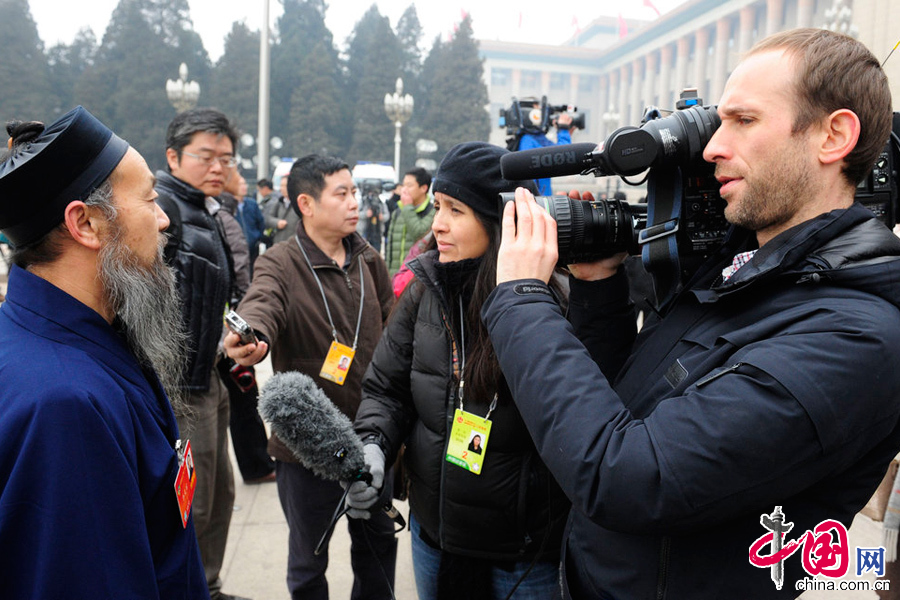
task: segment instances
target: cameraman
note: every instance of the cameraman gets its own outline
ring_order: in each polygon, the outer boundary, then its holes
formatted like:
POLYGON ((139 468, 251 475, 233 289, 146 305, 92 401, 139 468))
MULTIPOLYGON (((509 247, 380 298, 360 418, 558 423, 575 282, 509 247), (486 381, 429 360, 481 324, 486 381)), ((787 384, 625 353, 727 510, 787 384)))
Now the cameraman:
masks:
POLYGON ((832 534, 846 528, 871 495, 900 446, 900 373, 897 356, 900 345, 900 241, 854 198, 855 186, 871 168, 891 129, 891 95, 877 59, 857 40, 825 30, 797 28, 759 41, 731 74, 718 108, 722 123, 704 150, 704 159, 714 163, 731 228, 726 244, 644 328, 632 348, 634 329, 620 256, 572 268, 569 325, 546 286, 557 259, 556 223, 522 190, 504 212, 497 286, 481 312, 516 403, 540 454, 573 504, 562 561, 563 589, 570 598, 791 598, 799 594, 795 582, 816 572, 830 575, 828 557, 848 562, 846 538, 832 546, 832 534), (760 521, 778 506, 792 527, 783 542, 798 541, 825 520, 829 538, 808 542, 782 561, 783 571, 751 565, 752 544, 762 538, 756 557, 773 555, 772 533, 760 521), (616 378, 607 381, 600 369, 626 359, 616 378))
MULTIPOLYGON (((517 150, 523 150, 571 143, 571 132, 575 129, 572 116, 566 112, 560 113, 555 121, 557 132, 557 139, 555 143, 549 139, 541 125, 541 112, 540 108, 534 108, 530 113, 519 142, 517 150)), ((552 194, 550 178, 535 179, 541 196, 548 196, 552 194)))
POLYGON ((380 197, 382 185, 379 180, 374 181, 364 180, 362 184, 359 212, 360 218, 358 230, 370 245, 380 254, 382 245, 385 211, 385 206, 380 197))

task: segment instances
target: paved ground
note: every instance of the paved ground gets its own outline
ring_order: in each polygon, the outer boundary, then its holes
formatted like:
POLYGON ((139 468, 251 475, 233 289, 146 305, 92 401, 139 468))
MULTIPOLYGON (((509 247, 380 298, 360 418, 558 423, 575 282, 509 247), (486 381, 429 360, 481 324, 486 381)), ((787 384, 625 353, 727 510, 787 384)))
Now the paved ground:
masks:
MULTIPOLYGON (((289 599, 285 582, 286 572, 288 530, 279 501, 275 484, 245 485, 241 480, 236 464, 232 459, 236 480, 236 500, 223 569, 224 591, 258 600, 289 599)), ((353 581, 350 565, 350 541, 344 516, 336 527, 329 548, 330 561, 327 573, 331 599, 349 599, 353 581)), ((409 531, 400 532, 395 587, 395 595, 398 600, 413 600, 417 599, 412 571, 409 531)), ((267 359, 256 368, 260 385, 271 373, 271 367, 267 359)), ((408 518, 407 503, 395 502, 395 506, 408 518)))
MULTIPOLYGON (((289 598, 285 582, 288 532, 274 483, 250 486, 242 483, 235 463, 236 500, 222 575, 225 583, 224 591, 258 600, 284 600, 289 598)), ((332 599, 347 600, 353 583, 349 560, 349 539, 343 519, 336 529, 330 545, 331 561, 327 573, 332 599)), ((399 536, 399 548, 395 592, 397 600, 417 600, 412 572, 409 532, 404 530, 399 536)), ((853 554, 856 547, 878 547, 881 543, 881 524, 859 515, 850 530, 850 547, 853 554)), ((815 591, 805 593, 801 600, 878 600, 875 592, 841 591, 815 591)), ((271 368, 267 360, 258 367, 258 374, 261 384, 271 373, 271 368)), ((6 266, 0 259, 0 294, 6 291, 6 266)), ((397 503, 403 515, 408 516, 408 508, 405 503, 397 503)), ((873 577, 869 575, 862 578, 872 581, 873 577)), ((796 555, 788 560, 800 560, 796 555)), ((855 570, 851 568, 851 580, 855 570)))

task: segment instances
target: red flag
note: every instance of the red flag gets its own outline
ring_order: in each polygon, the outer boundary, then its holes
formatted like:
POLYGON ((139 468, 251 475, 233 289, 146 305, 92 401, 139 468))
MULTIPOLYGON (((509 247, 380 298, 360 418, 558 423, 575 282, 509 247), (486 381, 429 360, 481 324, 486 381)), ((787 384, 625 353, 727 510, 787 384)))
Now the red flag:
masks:
POLYGON ((626 22, 623 17, 621 13, 619 13, 618 16, 619 38, 621 39, 627 36, 628 31, 626 22))
POLYGON ((523 15, 522 11, 519 12, 518 21, 518 28, 521 28, 522 27, 523 15))
POLYGON ((654 10, 656 13, 658 17, 662 15, 661 14, 657 7, 655 7, 655 6, 651 0, 643 0, 643 2, 644 6, 648 7, 654 10))
POLYGON ((579 27, 578 20, 577 16, 573 16, 571 24, 572 26, 575 30, 576 34, 581 32, 581 28, 579 27))

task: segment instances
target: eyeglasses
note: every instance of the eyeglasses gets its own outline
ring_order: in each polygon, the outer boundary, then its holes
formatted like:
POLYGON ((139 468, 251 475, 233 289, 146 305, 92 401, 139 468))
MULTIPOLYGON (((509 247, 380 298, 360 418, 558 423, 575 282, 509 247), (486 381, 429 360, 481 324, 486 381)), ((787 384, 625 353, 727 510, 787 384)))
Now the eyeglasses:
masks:
POLYGON ((182 151, 182 154, 196 159, 207 167, 211 167, 215 161, 218 161, 223 168, 234 168, 237 164, 237 159, 232 156, 210 157, 182 151))

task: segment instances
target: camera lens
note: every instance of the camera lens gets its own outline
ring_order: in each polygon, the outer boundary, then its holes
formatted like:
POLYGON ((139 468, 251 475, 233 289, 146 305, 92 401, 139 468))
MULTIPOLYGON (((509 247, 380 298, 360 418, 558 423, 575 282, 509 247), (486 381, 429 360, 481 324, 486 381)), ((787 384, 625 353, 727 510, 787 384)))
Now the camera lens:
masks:
POLYGON ((627 202, 615 200, 600 200, 588 201, 574 200, 564 196, 543 197, 539 202, 546 207, 557 222, 559 258, 559 264, 569 264, 594 261, 624 251, 634 254, 640 253, 636 235, 646 220, 646 206, 631 206, 627 202))
MULTIPOLYGON (((559 254, 558 264, 562 265, 599 260, 623 251, 635 254, 640 252, 636 233, 646 225, 646 205, 630 205, 626 202, 615 200, 607 201, 603 200, 585 201, 571 199, 565 196, 537 196, 535 201, 550 214, 557 223, 558 250, 559 254)), ((515 193, 501 193, 501 206, 515 198, 515 193)))

